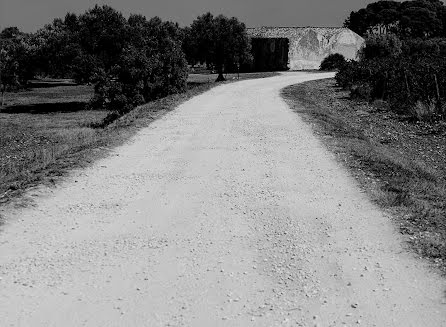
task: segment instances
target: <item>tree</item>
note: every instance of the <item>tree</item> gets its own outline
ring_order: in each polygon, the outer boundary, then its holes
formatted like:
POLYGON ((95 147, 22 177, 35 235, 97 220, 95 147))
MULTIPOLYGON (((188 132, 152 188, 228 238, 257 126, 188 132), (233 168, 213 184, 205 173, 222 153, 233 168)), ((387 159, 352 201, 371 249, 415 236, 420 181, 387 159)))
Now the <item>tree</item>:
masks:
POLYGON ((379 34, 392 33, 402 38, 411 38, 416 37, 429 38, 442 36, 446 36, 446 9, 442 2, 438 0, 415 0, 402 2, 394 1, 378 1, 370 4, 356 12, 351 12, 350 16, 344 21, 344 26, 365 37, 370 32, 379 34))
POLYGON ((126 26, 126 32, 127 42, 112 66, 108 68, 104 65, 96 70, 92 80, 95 84, 95 95, 91 103, 95 107, 105 107, 120 115, 130 110, 135 106, 154 99, 185 90, 187 77, 187 63, 181 47, 182 34, 177 24, 163 21, 157 17, 148 20, 142 15, 131 15, 126 26))
POLYGON ((187 60, 187 62, 193 66, 197 64, 199 62, 198 57, 198 53, 197 49, 194 44, 194 36, 193 38, 191 27, 187 26, 181 30, 182 34, 182 48, 187 60))
MULTIPOLYGON (((111 7, 106 5, 100 6, 97 5, 78 17, 77 27, 74 27, 78 30, 76 33, 78 45, 77 49, 78 53, 74 61, 77 63, 82 63, 83 68, 75 72, 78 80, 83 81, 87 81, 93 77, 94 73, 98 70, 103 69, 107 71, 111 69, 119 59, 123 50, 128 43, 127 26, 127 22, 122 14, 111 7)), ((71 22, 72 18, 66 20, 71 22)))
POLYGON ((0 88, 2 97, 1 104, 3 107, 4 103, 5 92, 17 90, 20 86, 25 84, 33 76, 33 70, 29 60, 30 48, 27 42, 27 35, 21 32, 16 27, 4 29, 0 34, 0 88))
POLYGON ((76 14, 68 13, 63 21, 61 18, 54 19, 52 23, 46 25, 31 36, 31 42, 36 49, 34 58, 37 68, 41 74, 57 78, 68 77, 73 77, 74 61, 81 54, 78 36, 79 26, 76 14))
POLYGON ((401 33, 402 35, 408 37, 420 37, 424 38, 429 37, 433 37, 441 34, 442 24, 440 20, 436 17, 436 13, 426 8, 416 7, 409 7, 402 12, 401 21, 400 19, 401 33))
POLYGON ((362 36, 365 36, 371 29, 375 28, 383 30, 393 29, 399 20, 399 13, 400 3, 395 1, 377 1, 379 2, 372 3, 356 12, 351 12, 351 13, 344 23, 344 27, 348 28, 362 36))
POLYGON ((218 74, 217 81, 221 81, 225 80, 223 74, 224 70, 233 69, 241 64, 251 60, 250 47, 250 41, 246 31, 246 26, 235 18, 228 18, 222 15, 215 17, 209 12, 195 19, 190 28, 189 39, 186 40, 192 44, 182 47, 187 49, 190 48, 195 50, 188 53, 187 56, 195 62, 203 62, 215 68, 218 74))
POLYGON ((401 41, 396 35, 392 34, 386 34, 382 35, 371 35, 366 39, 363 47, 360 51, 359 56, 361 60, 367 60, 379 58, 395 58, 401 56, 402 52, 403 45, 401 41))
POLYGON ((24 34, 16 27, 7 27, 0 32, 0 39, 14 39, 24 34))

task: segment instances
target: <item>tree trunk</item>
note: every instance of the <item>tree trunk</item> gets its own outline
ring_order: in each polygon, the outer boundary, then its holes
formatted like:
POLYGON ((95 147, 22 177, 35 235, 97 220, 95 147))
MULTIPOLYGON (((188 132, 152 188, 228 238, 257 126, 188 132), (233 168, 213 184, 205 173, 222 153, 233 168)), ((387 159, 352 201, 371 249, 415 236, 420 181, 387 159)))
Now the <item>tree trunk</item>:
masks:
POLYGON ((225 81, 226 79, 224 77, 222 72, 219 72, 216 81, 217 82, 225 81))
POLYGON ((435 74, 434 73, 434 78, 436 89, 436 93, 437 101, 440 101, 441 97, 440 96, 440 91, 438 83, 437 75, 435 74))
POLYGON ((217 68, 218 76, 216 80, 216 82, 226 81, 224 80, 226 80, 223 75, 223 65, 217 64, 217 68))

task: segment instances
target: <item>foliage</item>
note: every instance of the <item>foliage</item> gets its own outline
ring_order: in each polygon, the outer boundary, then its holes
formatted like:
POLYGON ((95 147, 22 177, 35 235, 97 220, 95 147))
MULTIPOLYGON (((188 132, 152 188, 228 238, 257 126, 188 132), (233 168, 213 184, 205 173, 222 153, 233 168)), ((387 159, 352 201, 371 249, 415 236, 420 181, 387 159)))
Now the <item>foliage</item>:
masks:
POLYGON ((33 75, 32 68, 29 64, 30 62, 31 49, 28 43, 28 36, 21 32, 16 27, 4 29, 0 34, 0 88, 2 96, 1 105, 4 105, 4 96, 6 92, 16 90, 20 87, 26 84, 27 80, 33 75))
POLYGON ((30 41, 34 46, 36 50, 34 59, 36 67, 36 71, 41 75, 50 76, 54 78, 73 77, 73 71, 76 66, 75 58, 83 55, 78 40, 78 20, 76 15, 68 13, 64 20, 60 19, 54 19, 52 23, 46 25, 31 36, 30 41))
POLYGON ((367 39, 359 62, 353 61, 348 62, 336 75, 336 80, 339 86, 350 89, 353 97, 359 97, 369 100, 379 99, 386 100, 394 111, 420 119, 446 119, 445 105, 446 101, 446 60, 444 56, 446 49, 446 40, 426 40, 414 39, 403 42, 397 41, 394 36, 382 35, 367 39))
POLYGON ((345 58, 342 54, 336 53, 328 55, 321 63, 320 68, 321 71, 327 71, 338 70, 344 66, 346 62, 345 58))
POLYGON ((394 58, 400 56, 402 52, 402 43, 398 37, 391 33, 390 34, 376 35, 370 35, 366 40, 365 46, 361 49, 359 54, 360 58, 368 60, 378 58, 394 58))
POLYGON ((365 36, 371 32, 380 34, 393 33, 402 38, 409 38, 420 37, 424 38, 441 37, 446 37, 446 8, 441 0, 412 0, 403 2, 395 1, 378 1, 370 4, 356 12, 352 12, 346 20, 344 26, 349 28, 360 35, 365 36))
POLYGON ((25 35, 13 27, 6 28, 0 34, 2 52, 1 65, 3 77, 2 90, 13 89, 37 75, 55 78, 72 78, 78 83, 93 83, 95 87, 95 95, 89 105, 95 108, 107 108, 116 113, 123 114, 139 104, 185 90, 188 70, 186 57, 190 63, 205 62, 219 72, 219 79, 223 79, 222 72, 238 70, 240 65, 250 61, 250 44, 245 25, 234 18, 228 18, 222 15, 215 17, 209 13, 198 17, 190 27, 182 29, 176 24, 163 21, 157 17, 147 20, 143 15, 132 15, 127 19, 118 11, 107 5, 97 5, 82 14, 67 13, 64 18, 57 18, 34 33, 25 35))
MULTIPOLYGON (((69 13, 62 19, 57 19, 26 38, 27 54, 33 56, 19 62, 14 54, 23 52, 18 46, 22 44, 22 35, 17 28, 7 28, 0 34, 3 46, 2 56, 8 59, 2 60, 4 80, 9 82, 10 88, 20 82, 22 66, 25 62, 33 64, 33 72, 44 76, 72 78, 79 83, 95 83, 95 95, 90 103, 91 107, 109 109, 120 114, 127 112, 137 105, 154 99, 185 90, 187 75, 187 63, 181 46, 184 35, 177 24, 163 21, 156 17, 149 20, 140 15, 132 15, 127 19, 118 11, 109 6, 96 6, 80 15, 69 13)), ((28 78, 34 74, 28 74, 28 78)))
POLYGON ((217 80, 224 80, 223 71, 233 71, 241 65, 252 60, 250 52, 250 41, 246 31, 246 26, 235 18, 228 18, 222 15, 215 17, 209 12, 195 19, 190 28, 185 30, 185 41, 183 47, 187 52, 186 56, 194 63, 199 62, 204 63, 215 68, 219 75, 217 80))
POLYGON ((113 66, 107 69, 106 63, 96 69, 92 79, 95 84, 95 96, 91 102, 92 106, 100 108, 106 107, 120 114, 127 112, 135 106, 170 94, 185 91, 187 76, 187 63, 181 48, 181 34, 177 25, 169 22, 164 22, 155 17, 149 20, 139 15, 131 15, 126 26, 126 35, 128 42, 114 62, 113 66))

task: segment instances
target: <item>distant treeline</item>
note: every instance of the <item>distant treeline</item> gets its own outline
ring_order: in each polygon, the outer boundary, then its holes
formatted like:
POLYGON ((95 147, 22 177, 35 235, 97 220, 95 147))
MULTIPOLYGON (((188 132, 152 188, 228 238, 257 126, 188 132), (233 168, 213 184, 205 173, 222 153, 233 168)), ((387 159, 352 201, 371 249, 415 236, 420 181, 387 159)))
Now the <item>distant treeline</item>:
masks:
POLYGON ((346 26, 361 34, 365 37, 365 44, 359 55, 359 60, 345 62, 341 64, 337 63, 338 72, 336 76, 337 83, 342 87, 350 89, 352 97, 358 97, 372 101, 378 99, 386 101, 392 110, 417 119, 432 120, 446 119, 446 8, 440 0, 417 0, 404 2, 382 1, 370 4, 365 8, 351 14, 345 23, 346 26))
POLYGON ((346 20, 344 26, 352 30, 362 36, 365 36, 371 32, 386 33, 392 33, 397 35, 402 38, 406 38, 427 37, 431 38, 436 37, 446 37, 446 9, 442 1, 438 0, 415 0, 413 1, 378 1, 370 4, 356 12, 352 12, 346 20))
POLYGON ((127 112, 136 105, 173 93, 182 92, 186 87, 188 72, 188 62, 193 63, 201 62, 218 71, 222 80, 225 67, 236 66, 250 60, 250 45, 245 26, 236 19, 221 16, 214 17, 209 13, 198 17, 190 27, 180 28, 178 24, 164 21, 157 17, 149 19, 139 14, 132 14, 129 18, 125 18, 122 13, 108 6, 97 6, 79 15, 69 13, 62 19, 58 18, 35 33, 23 33, 16 27, 5 28, 0 34, 0 85, 2 93, 15 90, 26 85, 29 80, 36 77, 72 78, 78 83, 92 83, 95 87, 95 95, 89 104, 95 108, 106 108, 118 114, 127 112))

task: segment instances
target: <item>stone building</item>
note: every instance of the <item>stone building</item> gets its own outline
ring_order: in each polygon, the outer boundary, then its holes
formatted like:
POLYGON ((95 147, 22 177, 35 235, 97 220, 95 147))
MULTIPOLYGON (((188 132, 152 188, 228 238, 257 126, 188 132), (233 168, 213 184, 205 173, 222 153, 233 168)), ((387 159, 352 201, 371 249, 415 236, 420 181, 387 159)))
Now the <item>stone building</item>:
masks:
POLYGON ((344 55, 346 59, 353 59, 357 58, 358 52, 364 42, 363 38, 349 29, 345 28, 298 27, 262 27, 258 28, 248 28, 248 33, 252 39, 289 39, 288 52, 288 68, 291 70, 318 69, 322 60, 330 54, 337 53, 344 55))

